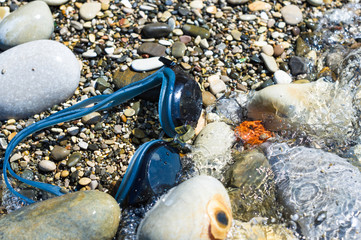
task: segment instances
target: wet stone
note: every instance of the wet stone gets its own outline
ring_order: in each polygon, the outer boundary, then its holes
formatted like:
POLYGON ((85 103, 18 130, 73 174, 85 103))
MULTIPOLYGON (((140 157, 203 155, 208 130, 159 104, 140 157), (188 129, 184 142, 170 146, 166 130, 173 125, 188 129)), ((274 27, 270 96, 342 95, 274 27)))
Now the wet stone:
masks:
POLYGON ((53 149, 51 153, 52 157, 57 161, 63 160, 64 159, 70 154, 70 150, 67 149, 67 148, 56 145, 53 149))
POLYGON ((146 42, 141 45, 138 50, 139 54, 147 54, 151 56, 163 56, 167 55, 165 53, 166 47, 156 43, 152 43, 146 42))
POLYGON ((183 29, 184 33, 194 37, 199 36, 202 38, 204 38, 208 39, 210 36, 209 30, 206 29, 202 27, 194 26, 196 25, 185 24, 182 29, 183 29))
POLYGON ((78 152, 76 152, 70 155, 68 160, 67 162, 67 166, 72 167, 76 165, 80 160, 82 158, 82 154, 78 152))
POLYGON ((172 55, 177 58, 182 57, 184 56, 186 48, 185 44, 181 42, 175 42, 172 47, 172 55))
POLYGON ((139 129, 140 128, 136 128, 132 130, 132 132, 134 136, 135 137, 141 139, 145 137, 146 136, 143 130, 139 129))
POLYGON ((172 30, 168 24, 164 23, 159 23, 153 23, 145 25, 142 30, 142 33, 145 37, 150 38, 159 38, 168 36, 169 34, 172 30))
POLYGON ((296 55, 299 56, 305 56, 309 51, 310 53, 310 49, 309 47, 301 37, 298 37, 297 41, 296 39, 296 55))
POLYGON ((291 71, 292 75, 294 75, 303 74, 307 72, 307 64, 304 58, 299 57, 295 56, 291 57, 289 64, 291 71))
POLYGON ((78 191, 80 192, 70 193, 65 195, 29 205, 0 218, 0 230, 2 239, 36 239, 40 240, 51 239, 73 239, 75 235, 77 240, 86 240, 112 239, 115 235, 119 225, 121 211, 116 201, 108 194, 98 191, 78 191))

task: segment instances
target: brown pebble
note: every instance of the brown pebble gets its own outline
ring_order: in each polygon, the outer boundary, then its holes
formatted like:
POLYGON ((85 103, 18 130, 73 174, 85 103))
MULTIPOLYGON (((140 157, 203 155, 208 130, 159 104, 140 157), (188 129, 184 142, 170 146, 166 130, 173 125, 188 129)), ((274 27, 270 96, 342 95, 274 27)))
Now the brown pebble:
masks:
POLYGON ((84 177, 80 179, 78 183, 83 186, 85 186, 89 184, 90 184, 91 180, 90 178, 84 177))
POLYGON ((124 123, 127 121, 127 117, 125 115, 121 115, 121 118, 124 123))
POLYGON ((13 132, 8 136, 8 140, 11 141, 13 137, 18 133, 15 132, 13 132))
POLYGON ((64 178, 65 178, 69 175, 69 171, 67 170, 63 170, 61 173, 61 177, 64 178))
POLYGON ((248 88, 247 90, 247 87, 240 83, 237 83, 236 88, 239 90, 243 90, 241 91, 247 92, 248 88))
POLYGON ((300 28, 296 26, 292 28, 292 33, 294 36, 298 36, 300 33, 300 28))
POLYGON ((279 44, 275 46, 274 49, 274 56, 278 57, 279 56, 284 52, 284 47, 280 44, 279 44))
POLYGON ((211 92, 207 91, 203 91, 202 94, 202 100, 205 107, 206 105, 206 107, 211 105, 215 103, 216 99, 216 98, 211 92))

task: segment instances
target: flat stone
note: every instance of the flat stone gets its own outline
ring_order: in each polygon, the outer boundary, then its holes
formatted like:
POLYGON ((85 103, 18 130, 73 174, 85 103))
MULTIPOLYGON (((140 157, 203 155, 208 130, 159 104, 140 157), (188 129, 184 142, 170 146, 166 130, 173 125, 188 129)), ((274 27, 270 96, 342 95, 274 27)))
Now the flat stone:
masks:
POLYGON ((84 178, 79 179, 78 183, 83 186, 85 186, 91 183, 91 179, 86 177, 82 177, 84 178))
POLYGON ((228 0, 226 1, 230 4, 237 5, 246 3, 250 0, 228 0))
POLYGON ((85 124, 89 124, 89 125, 98 123, 101 119, 101 114, 97 112, 93 112, 91 113, 86 115, 82 117, 82 122, 85 124))
POLYGON ((98 191, 78 191, 80 192, 71 193, 27 206, 23 207, 0 218, 0 230, 2 239, 36 239, 40 240, 53 239, 74 239, 74 235, 78 240, 91 240, 106 239, 111 240, 115 235, 119 225, 121 211, 116 201, 108 194, 98 191))
POLYGON ((277 70, 274 74, 274 80, 276 84, 287 84, 292 82, 292 79, 290 75, 282 70, 277 70))
POLYGON ((171 46, 172 44, 173 43, 167 40, 162 39, 157 42, 160 44, 166 46, 171 46))
POLYGON ((70 0, 40 0, 43 1, 48 5, 51 6, 59 6, 63 4, 64 4, 70 0))
POLYGON ((55 170, 56 168, 56 164, 54 162, 47 160, 43 160, 39 162, 39 169, 42 171, 47 172, 51 172, 55 170))
POLYGON ((244 21, 251 21, 256 20, 257 16, 253 14, 242 14, 240 17, 241 20, 244 21))
POLYGON ((82 157, 82 154, 78 152, 74 152, 76 153, 71 154, 68 160, 67 165, 67 166, 72 167, 76 165, 82 157))
POLYGON ((216 102, 216 98, 213 94, 208 91, 202 91, 202 101, 205 107, 207 107, 215 103, 216 102))
POLYGON ((158 23, 153 23, 145 25, 142 30, 142 33, 145 37, 150 38, 156 38, 167 37, 172 30, 170 26, 169 25, 165 23, 161 23, 157 22, 158 23))
POLYGON ((185 35, 179 37, 179 41, 180 41, 186 44, 192 41, 192 40, 191 36, 185 35))
POLYGON ((294 5, 287 5, 282 8, 281 11, 282 16, 286 23, 292 25, 296 25, 301 22, 303 21, 302 13, 298 6, 294 5))
POLYGON ((182 29, 183 29, 183 32, 188 35, 193 36, 195 37, 199 35, 202 38, 206 38, 207 40, 210 36, 209 30, 205 29, 205 28, 189 24, 185 24, 182 29))
POLYGON ((187 180, 169 191, 168 193, 162 196, 160 200, 153 206, 151 210, 146 213, 145 217, 140 224, 137 231, 137 239, 158 240, 181 239, 225 239, 232 224, 232 212, 228 195, 226 190, 220 181, 210 176, 198 176, 187 180), (182 221, 182 224, 178 223, 180 219, 192 219, 192 221, 182 221), (222 217, 222 226, 219 222, 219 217, 222 217))
POLYGON ((0 81, 3 85, 0 89, 0 119, 17 118, 24 118, 37 113, 62 102, 72 95, 79 84, 80 76, 80 69, 78 61, 73 53, 65 46, 55 41, 45 40, 40 40, 22 44, 10 49, 0 54, 0 81))
POLYGON ((307 72, 307 64, 304 58, 295 56, 294 56, 289 60, 289 64, 291 71, 292 75, 294 75, 303 74, 307 72))
POLYGON ((272 9, 272 6, 268 3, 261 1, 255 1, 248 5, 249 10, 252 11, 268 11, 272 9))
POLYGON ((163 56, 167 55, 165 53, 166 47, 161 45, 157 43, 145 42, 138 48, 138 53, 141 54, 147 54, 151 56, 163 56))
POLYGON ((274 50, 272 46, 268 44, 262 47, 263 54, 264 53, 268 55, 268 56, 272 56, 274 54, 274 50))
POLYGON ((152 57, 150 58, 138 59, 134 60, 131 64, 132 69, 136 71, 142 72, 143 71, 148 71, 160 68, 161 67, 164 65, 163 62, 159 61, 159 57, 152 57))
MULTIPOLYGON (((154 71, 144 72, 138 72, 134 71, 130 68, 129 68, 124 71, 119 70, 114 73, 113 76, 113 81, 116 87, 116 89, 119 89, 130 84, 131 83, 136 82, 143 79, 153 73, 154 73, 154 71)), ((141 66, 140 66, 136 68, 141 69, 144 67, 146 68, 148 67, 144 66, 141 68, 141 66)), ((135 61, 137 61, 138 60, 134 60, 132 63, 135 61)))
POLYGON ((92 20, 101 9, 101 3, 97 2, 87 2, 83 4, 82 5, 79 10, 80 17, 84 19, 85 20, 92 20))
POLYGON ((261 56, 267 69, 271 72, 275 72, 279 69, 277 64, 274 58, 274 57, 266 55, 268 54, 262 53, 261 53, 261 56))
POLYGON ((51 11, 47 4, 41 1, 34 1, 22 6, 13 12, 3 20, 1 21, 0 26, 0 47, 2 51, 20 44, 36 40, 45 39, 49 39, 54 29, 54 22, 51 11))
POLYGON ((323 0, 307 0, 307 2, 313 6, 319 6, 323 4, 323 0))
POLYGON ((70 154, 70 150, 67 149, 67 148, 59 146, 60 145, 56 145, 51 152, 52 157, 57 161, 63 160, 64 159, 70 154))
POLYGON ((172 56, 176 58, 183 57, 185 54, 186 47, 184 43, 180 42, 175 42, 172 47, 172 56))
POLYGON ((236 30, 232 30, 231 33, 232 36, 235 40, 240 41, 241 39, 242 33, 240 31, 236 30))

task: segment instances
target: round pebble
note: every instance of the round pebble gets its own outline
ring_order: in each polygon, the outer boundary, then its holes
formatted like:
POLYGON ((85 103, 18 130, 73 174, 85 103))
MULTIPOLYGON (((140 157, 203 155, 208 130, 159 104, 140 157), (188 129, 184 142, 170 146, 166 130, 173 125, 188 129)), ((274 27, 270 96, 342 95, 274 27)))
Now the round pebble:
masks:
POLYGON ((128 117, 134 116, 135 114, 135 110, 131 108, 128 108, 124 110, 124 115, 128 117))
POLYGON ((80 179, 79 179, 78 183, 83 186, 85 186, 91 183, 92 180, 90 178, 84 177, 80 179))
POLYGON ((82 157, 82 154, 78 152, 74 152, 76 153, 71 154, 68 159, 67 166, 72 167, 76 165, 82 157))
POLYGON ((273 48, 274 52, 274 56, 278 57, 279 56, 284 52, 284 48, 283 45, 279 44, 277 45, 273 48))
POLYGON ((277 70, 274 74, 274 80, 276 84, 288 84, 292 82, 292 79, 290 75, 285 72, 281 70, 277 70))
POLYGON ((272 46, 268 44, 262 47, 263 54, 264 53, 268 55, 271 56, 274 54, 274 50, 272 46))
POLYGON ((101 3, 97 2, 86 2, 81 6, 79 11, 80 17, 84 19, 85 20, 92 20, 101 9, 101 3))
POLYGON ((63 160, 64 159, 70 154, 70 150, 67 149, 63 147, 56 145, 53 149, 51 153, 52 157, 57 161, 63 160))
POLYGON ((55 170, 56 168, 56 164, 54 162, 47 160, 43 160, 39 162, 39 169, 42 171, 47 172, 51 172, 55 170))
POLYGON ((287 24, 293 25, 297 25, 299 23, 303 21, 302 13, 298 6, 294 5, 287 5, 282 8, 281 11, 282 16, 287 24))

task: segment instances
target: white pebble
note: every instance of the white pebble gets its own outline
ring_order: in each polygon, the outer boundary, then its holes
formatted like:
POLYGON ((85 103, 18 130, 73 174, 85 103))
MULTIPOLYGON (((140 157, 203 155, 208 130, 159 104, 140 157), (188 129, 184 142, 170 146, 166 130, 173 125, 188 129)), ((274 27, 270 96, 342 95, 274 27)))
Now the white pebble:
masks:
POLYGON ((54 171, 56 168, 56 164, 54 162, 47 160, 41 160, 39 164, 39 168, 41 171, 48 172, 54 171))
POLYGON ((292 80, 291 76, 284 71, 282 70, 277 70, 274 74, 274 80, 276 84, 288 84, 292 82, 292 80))
POLYGON ((132 69, 136 71, 148 71, 156 69, 161 67, 164 65, 163 62, 159 61, 159 57, 153 57, 151 58, 137 59, 132 62, 131 65, 132 69))

